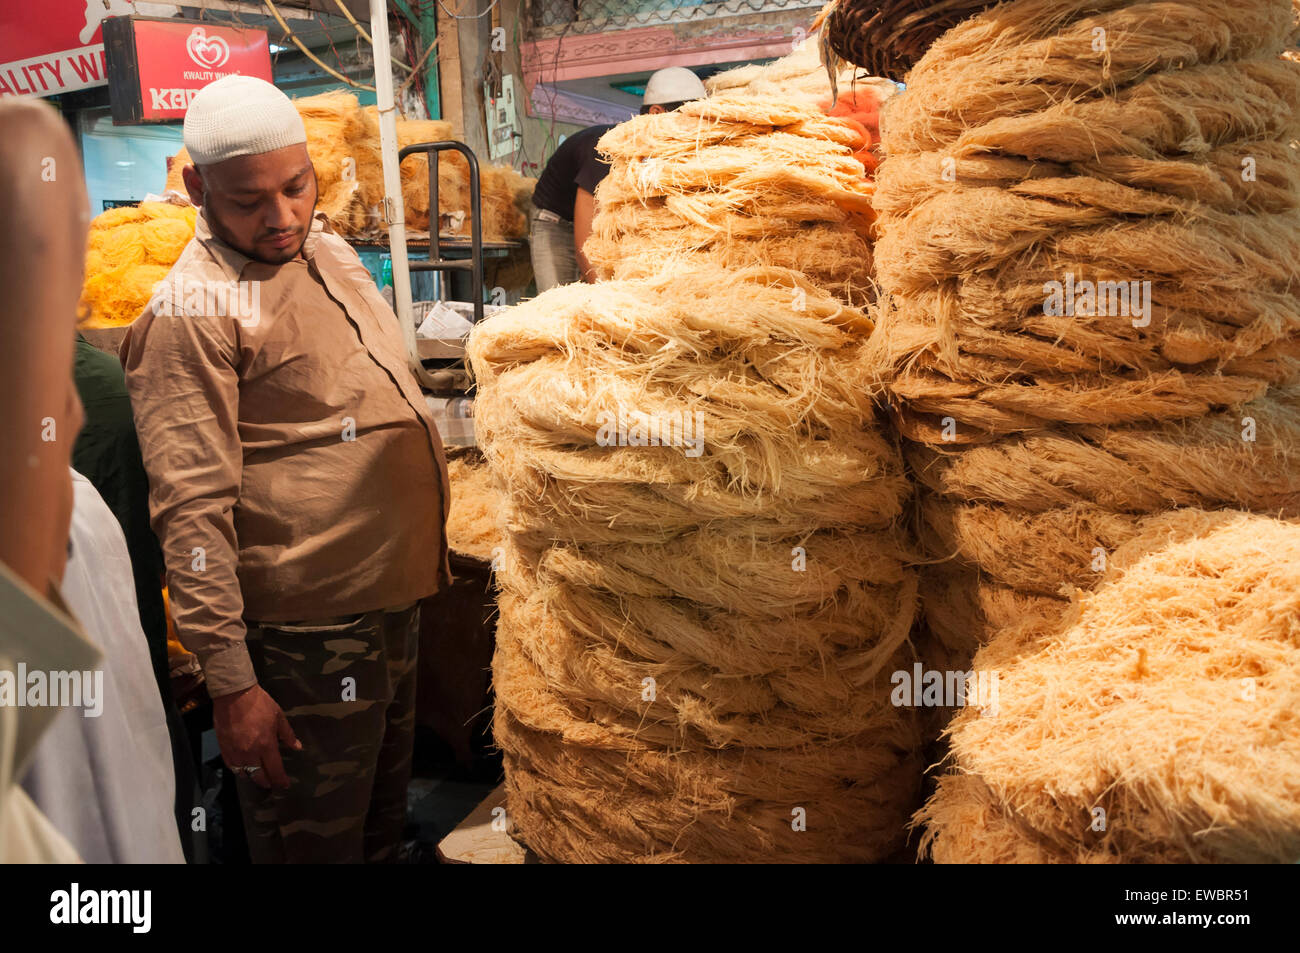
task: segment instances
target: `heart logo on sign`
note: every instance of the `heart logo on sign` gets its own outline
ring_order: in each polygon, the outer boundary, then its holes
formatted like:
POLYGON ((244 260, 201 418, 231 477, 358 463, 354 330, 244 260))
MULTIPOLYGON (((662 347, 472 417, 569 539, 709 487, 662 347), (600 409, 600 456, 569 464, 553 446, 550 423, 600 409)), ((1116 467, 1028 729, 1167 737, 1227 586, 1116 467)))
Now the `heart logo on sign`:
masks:
POLYGON ((203 67, 214 69, 220 67, 229 58, 230 50, 227 41, 220 37, 208 37, 204 28, 198 27, 193 30, 187 39, 186 46, 188 54, 195 63, 203 67))

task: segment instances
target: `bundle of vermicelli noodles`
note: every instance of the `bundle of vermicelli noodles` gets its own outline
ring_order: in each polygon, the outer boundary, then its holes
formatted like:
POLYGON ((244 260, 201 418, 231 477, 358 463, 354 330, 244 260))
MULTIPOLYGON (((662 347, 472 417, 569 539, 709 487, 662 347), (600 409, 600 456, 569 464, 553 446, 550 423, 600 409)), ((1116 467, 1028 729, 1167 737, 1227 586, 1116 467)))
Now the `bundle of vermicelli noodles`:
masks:
POLYGON ((599 211, 584 251, 602 278, 646 277, 678 264, 711 263, 723 269, 768 264, 792 268, 844 300, 860 304, 867 299, 871 277, 872 186, 860 157, 872 146, 870 133, 862 125, 783 98, 732 93, 687 104, 672 112, 635 118, 605 133, 598 147, 611 161, 611 171, 598 188, 599 211))
POLYGON ((1300 735, 1296 703, 1300 656, 1300 592, 1295 583, 1300 557, 1300 524, 1250 514, 1185 510, 1149 519, 1143 531, 1118 548, 1101 584, 1055 622, 1025 621, 1001 630, 974 660, 982 678, 996 677, 996 710, 964 710, 949 727, 953 768, 918 817, 926 826, 923 846, 939 863, 1160 862, 1293 863, 1300 855, 1300 735))

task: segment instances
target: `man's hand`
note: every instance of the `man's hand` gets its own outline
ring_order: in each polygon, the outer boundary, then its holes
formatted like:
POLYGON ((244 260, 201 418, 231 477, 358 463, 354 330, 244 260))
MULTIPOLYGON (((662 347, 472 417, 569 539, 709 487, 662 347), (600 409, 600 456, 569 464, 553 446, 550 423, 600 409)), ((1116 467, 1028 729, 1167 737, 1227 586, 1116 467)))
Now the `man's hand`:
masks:
POLYGON ((284 745, 296 751, 303 747, 294 734, 284 713, 272 698, 256 684, 241 691, 214 699, 214 725, 223 760, 233 770, 254 766, 262 769, 249 775, 252 782, 264 788, 288 788, 290 781, 284 769, 279 748, 284 745))

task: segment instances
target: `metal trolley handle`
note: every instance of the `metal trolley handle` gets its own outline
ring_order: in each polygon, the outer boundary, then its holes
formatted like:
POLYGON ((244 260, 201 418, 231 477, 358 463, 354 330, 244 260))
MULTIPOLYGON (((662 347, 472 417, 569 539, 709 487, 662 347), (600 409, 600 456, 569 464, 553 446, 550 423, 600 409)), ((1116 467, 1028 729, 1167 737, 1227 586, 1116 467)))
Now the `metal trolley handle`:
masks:
POLYGON ((470 271, 475 325, 483 320, 483 267, 480 177, 478 161, 472 150, 462 142, 449 140, 437 142, 411 144, 398 152, 399 176, 401 162, 410 155, 422 152, 428 156, 430 227, 429 256, 427 260, 411 260, 408 266, 412 271, 470 271), (467 159, 470 172, 471 232, 471 257, 467 260, 448 260, 441 257, 439 229, 440 222, 438 177, 439 165, 438 152, 456 150, 467 159))

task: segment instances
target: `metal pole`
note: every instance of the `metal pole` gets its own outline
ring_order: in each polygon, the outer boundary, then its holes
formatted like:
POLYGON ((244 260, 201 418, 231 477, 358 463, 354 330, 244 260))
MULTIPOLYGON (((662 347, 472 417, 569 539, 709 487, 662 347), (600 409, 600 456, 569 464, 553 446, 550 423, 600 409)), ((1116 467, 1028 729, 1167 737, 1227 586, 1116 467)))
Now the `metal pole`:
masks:
MULTIPOLYGON (((419 359, 413 311, 396 130, 396 121, 386 0, 370 0, 371 37, 373 42, 376 92, 385 196, 384 213, 389 226, 395 308, 406 346, 410 366, 419 381, 426 385, 430 382, 419 359)), ((432 217, 436 223, 436 210, 432 217)), ((436 237, 436 224, 432 231, 436 237)))

